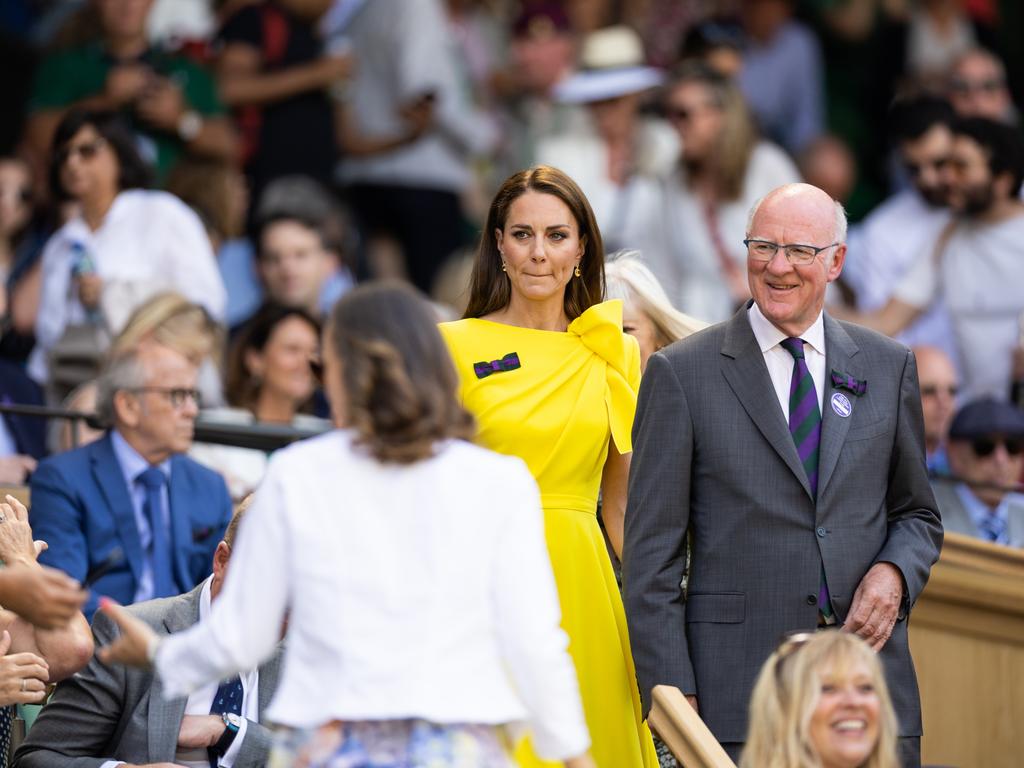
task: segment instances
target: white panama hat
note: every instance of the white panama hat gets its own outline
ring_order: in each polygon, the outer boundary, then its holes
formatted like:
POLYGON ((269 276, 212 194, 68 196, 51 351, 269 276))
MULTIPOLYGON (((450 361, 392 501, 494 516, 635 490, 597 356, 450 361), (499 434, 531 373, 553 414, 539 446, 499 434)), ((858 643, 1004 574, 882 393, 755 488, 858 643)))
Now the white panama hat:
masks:
POLYGON ((584 103, 604 100, 639 92, 658 86, 663 82, 664 75, 661 70, 644 65, 644 56, 642 43, 636 32, 628 26, 619 25, 597 30, 586 37, 583 43, 580 59, 581 70, 556 86, 554 93, 556 100, 567 103, 584 103))

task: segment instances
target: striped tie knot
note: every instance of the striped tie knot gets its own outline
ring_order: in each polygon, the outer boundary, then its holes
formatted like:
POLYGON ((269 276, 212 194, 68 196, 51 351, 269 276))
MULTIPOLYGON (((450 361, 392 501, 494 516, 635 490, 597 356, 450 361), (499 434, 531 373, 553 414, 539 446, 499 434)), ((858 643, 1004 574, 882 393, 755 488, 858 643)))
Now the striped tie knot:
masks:
POLYGON ((783 348, 792 355, 793 359, 804 359, 804 345, 805 343, 803 339, 796 337, 790 337, 781 341, 780 343, 783 348))

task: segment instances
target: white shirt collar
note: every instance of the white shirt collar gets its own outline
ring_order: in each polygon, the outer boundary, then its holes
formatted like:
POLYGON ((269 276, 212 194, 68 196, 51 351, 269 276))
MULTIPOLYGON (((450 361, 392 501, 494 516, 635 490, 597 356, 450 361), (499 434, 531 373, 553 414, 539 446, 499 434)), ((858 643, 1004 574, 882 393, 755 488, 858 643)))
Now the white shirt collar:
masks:
MULTIPOLYGON (((788 335, 775 326, 763 314, 757 304, 753 302, 748 311, 748 318, 756 340, 762 353, 764 353, 780 344, 788 335)), ((823 311, 818 314, 813 324, 800 335, 806 344, 810 346, 821 355, 825 355, 825 343, 823 317, 823 311)))

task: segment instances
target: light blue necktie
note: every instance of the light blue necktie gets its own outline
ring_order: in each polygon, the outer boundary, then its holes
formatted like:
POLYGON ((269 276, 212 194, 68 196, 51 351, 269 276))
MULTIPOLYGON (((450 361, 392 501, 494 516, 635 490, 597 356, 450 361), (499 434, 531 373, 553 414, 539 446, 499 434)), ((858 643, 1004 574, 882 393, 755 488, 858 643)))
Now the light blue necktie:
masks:
POLYGON ((136 481, 144 487, 146 494, 144 505, 144 512, 149 522, 151 531, 151 547, 154 583, 154 597, 170 597, 180 593, 175 581, 173 573, 171 544, 168 527, 163 512, 163 489, 168 479, 163 471, 156 467, 150 467, 137 476, 136 481))

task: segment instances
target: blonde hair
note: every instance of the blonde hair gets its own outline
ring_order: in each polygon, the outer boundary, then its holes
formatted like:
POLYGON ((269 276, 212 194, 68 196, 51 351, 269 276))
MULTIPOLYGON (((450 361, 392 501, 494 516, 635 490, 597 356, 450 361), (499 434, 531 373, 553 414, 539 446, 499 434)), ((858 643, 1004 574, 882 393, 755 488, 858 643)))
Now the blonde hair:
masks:
POLYGON ((750 705, 750 726, 739 768, 821 768, 822 763, 809 734, 810 721, 820 697, 822 671, 830 667, 841 672, 860 662, 868 667, 879 702, 879 737, 862 768, 899 768, 896 754, 897 734, 896 719, 881 666, 877 656, 863 640, 853 634, 837 631, 825 631, 812 634, 800 634, 783 642, 763 665, 754 688, 750 705))
POLYGON ((657 332, 659 348, 686 337, 709 325, 678 310, 672 304, 663 288, 649 268, 643 263, 641 253, 635 250, 621 250, 609 255, 605 267, 606 299, 622 299, 624 304, 646 315, 652 322, 657 332))
POLYGON ((198 365, 208 356, 219 362, 223 345, 223 332, 202 307, 174 292, 163 292, 155 295, 133 311, 121 333, 114 339, 109 355, 113 359, 135 348, 143 341, 152 341, 175 350, 198 365))

